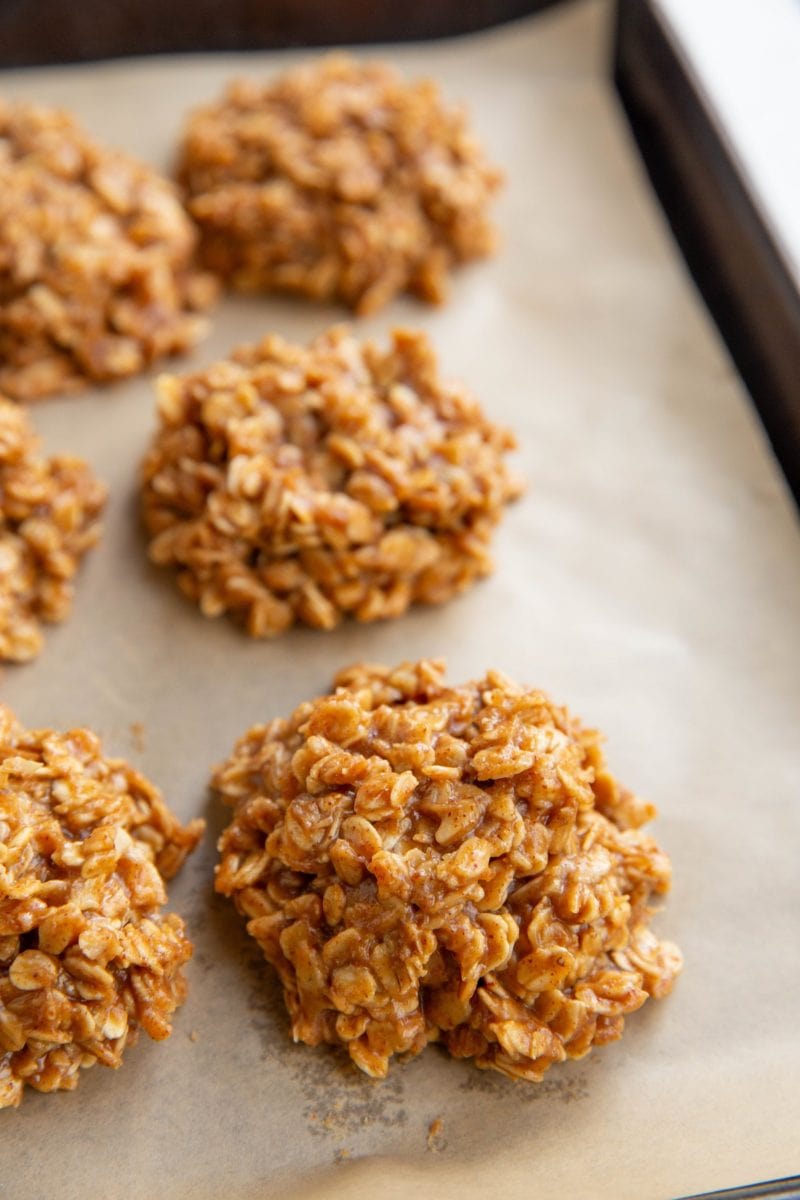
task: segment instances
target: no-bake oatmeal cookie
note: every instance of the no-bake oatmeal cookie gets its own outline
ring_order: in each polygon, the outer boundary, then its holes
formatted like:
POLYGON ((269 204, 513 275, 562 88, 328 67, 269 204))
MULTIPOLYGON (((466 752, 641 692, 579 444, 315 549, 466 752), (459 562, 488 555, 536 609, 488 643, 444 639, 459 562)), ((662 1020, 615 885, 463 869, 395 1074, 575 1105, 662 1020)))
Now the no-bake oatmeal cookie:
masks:
POLYGON ((0 396, 0 661, 27 661, 38 654, 42 646, 42 622, 60 622, 68 616, 72 604, 75 574, 85 553, 100 540, 100 518, 106 499, 106 490, 83 460, 70 456, 45 457, 25 409, 0 396))
POLYGON ((153 561, 177 568, 180 587, 209 617, 229 612, 255 637, 277 635, 297 621, 328 630, 349 614, 362 621, 398 616, 414 602, 440 603, 490 572, 489 541, 506 504, 522 491, 504 458, 515 442, 510 433, 491 424, 463 386, 442 382, 432 348, 423 334, 396 330, 388 350, 356 340, 345 328, 334 328, 304 348, 270 336, 201 372, 160 380, 159 428, 143 469, 143 509, 153 561))
POLYGON ((101 146, 67 112, 28 104, 0 102, 0 391, 21 401, 138 373, 155 359, 189 349, 205 331, 206 323, 197 313, 210 305, 217 289, 212 278, 192 268, 197 235, 170 182, 123 153, 101 146))
POLYGON ((463 110, 445 103, 433 81, 406 82, 389 66, 379 62, 361 63, 343 55, 332 55, 292 69, 270 82, 232 82, 220 101, 199 110, 189 119, 179 157, 178 177, 186 190, 189 211, 201 228, 203 262, 241 291, 283 290, 318 299, 339 299, 361 314, 375 311, 399 292, 408 291, 432 303, 443 300, 452 266, 492 253, 495 239, 487 209, 502 179, 470 132, 463 110))
POLYGON ((214 776, 214 785, 234 813, 220 840, 216 886, 248 918, 248 929, 280 976, 296 1041, 342 1044, 362 1071, 384 1077, 393 1055, 416 1055, 429 1042, 441 1042, 452 1054, 510 1075, 537 1081, 551 1065, 621 1037, 626 1015, 669 991, 682 964, 679 951, 650 931, 651 901, 670 887, 670 861, 641 827, 655 810, 619 785, 606 766, 599 737, 538 691, 522 687, 497 672, 457 688, 444 683, 442 662, 424 661, 389 668, 360 664, 338 674, 333 693, 300 705, 292 715, 249 730, 214 776))
POLYGON ((182 968, 193 949, 180 916, 160 911, 166 900, 165 883, 179 868, 202 834, 202 820, 181 826, 152 785, 124 761, 104 758, 98 739, 89 731, 25 730, 5 706, 0 706, 0 1107, 19 1105, 26 1084, 40 1091, 70 1090, 77 1086, 80 1070, 98 1063, 117 1068, 142 1029, 159 1041, 169 1035, 171 1015, 187 994, 182 968))

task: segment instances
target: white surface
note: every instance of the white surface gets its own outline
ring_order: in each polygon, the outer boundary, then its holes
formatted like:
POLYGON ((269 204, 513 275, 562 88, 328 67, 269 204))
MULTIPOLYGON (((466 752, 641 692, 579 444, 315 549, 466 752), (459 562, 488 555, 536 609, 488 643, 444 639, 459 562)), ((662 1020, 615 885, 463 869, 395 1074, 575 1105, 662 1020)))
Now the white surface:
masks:
MULTIPOLYGON (((457 602, 383 625, 345 627, 329 635, 299 630, 274 643, 252 643, 231 623, 207 621, 180 596, 170 575, 148 567, 136 521, 136 469, 154 424, 150 381, 37 406, 35 416, 50 447, 84 452, 113 487, 104 541, 82 571, 73 618, 50 633, 41 659, 2 678, 2 695, 28 724, 94 725, 110 752, 126 754, 158 783, 181 817, 205 813, 210 834, 169 892, 197 944, 189 998, 169 1042, 135 1046, 118 1074, 94 1068, 71 1096, 28 1096, 19 1111, 0 1113, 0 1195, 5 1200, 274 1200, 278 1195, 373 1200, 654 1200, 791 1173, 798 1168, 800 821, 797 732, 800 709, 800 547, 794 515, 754 414, 695 295, 646 183, 616 100, 603 74, 608 42, 607 7, 589 3, 457 43, 397 49, 390 56, 410 71, 434 73, 450 95, 463 97, 510 180, 497 211, 506 245, 499 257, 461 273, 441 311, 401 301, 363 327, 379 334, 396 322, 418 323, 434 337, 446 373, 466 380, 494 418, 517 429, 531 493, 508 513, 496 546, 497 574, 457 602), (444 652, 454 681, 495 666, 548 691, 607 732, 611 768, 661 809, 653 832, 674 859, 675 886, 656 927, 684 949, 687 967, 672 996, 633 1015, 621 1043, 552 1071, 543 1085, 518 1085, 431 1050, 380 1084, 343 1069, 336 1055, 290 1045, 274 981, 228 904, 211 896, 214 838, 224 816, 206 794, 208 771, 250 723, 279 714, 326 687, 336 668, 357 658, 389 661, 444 652), (446 1150, 426 1152, 428 1123, 442 1116, 446 1150), (130 724, 145 724, 145 748, 137 750, 130 724)), ((174 60, 6 75, 4 91, 70 106, 99 134, 164 164, 186 106, 214 94, 233 71, 275 70, 287 60, 276 56, 174 60)), ((196 364, 270 328, 304 340, 342 313, 266 299, 225 302, 196 364)))
POLYGON ((718 127, 748 181, 751 192, 800 287, 800 3, 796 0, 653 0, 671 30, 673 40, 702 91, 718 127))

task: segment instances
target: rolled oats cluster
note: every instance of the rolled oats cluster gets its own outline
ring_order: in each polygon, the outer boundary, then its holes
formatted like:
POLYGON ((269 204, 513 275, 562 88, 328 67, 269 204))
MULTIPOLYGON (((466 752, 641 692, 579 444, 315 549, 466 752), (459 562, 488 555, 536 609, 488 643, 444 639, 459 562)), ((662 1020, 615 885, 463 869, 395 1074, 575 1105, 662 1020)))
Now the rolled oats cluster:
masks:
POLYGON ((241 291, 284 290, 319 299, 339 299, 361 314, 374 312, 399 292, 408 291, 430 302, 442 301, 452 266, 491 253, 495 240, 487 209, 502 179, 471 134, 463 110, 444 103, 433 81, 405 82, 388 64, 361 63, 342 55, 332 55, 291 70, 269 83, 232 82, 220 101, 196 112, 188 121, 177 173, 187 192, 189 210, 201 228, 203 262, 241 291))
POLYGON ((256 637, 278 635, 298 620, 328 630, 349 614, 362 621, 399 616, 414 602, 444 602, 490 571, 489 542, 505 505, 522 490, 505 465, 504 454, 515 445, 511 435, 488 422, 474 399, 461 386, 442 383, 432 348, 423 334, 396 330, 388 351, 357 340, 344 328, 334 328, 303 348, 271 336, 200 373, 160 380, 160 427, 143 468, 143 507, 153 561, 177 567, 179 584, 208 617, 230 612, 256 637))
POLYGON ((651 898, 668 890, 671 868, 665 855, 640 828, 655 811, 619 785, 607 769, 597 732, 589 731, 540 692, 518 686, 497 672, 459 688, 444 685, 442 662, 422 661, 393 669, 360 664, 338 675, 333 693, 301 705, 291 716, 249 730, 213 780, 234 816, 220 839, 216 889, 232 898, 283 984, 294 1037, 309 1044, 342 1043, 361 1070, 381 1078, 394 1054, 414 1055, 430 1041, 442 1042, 452 1054, 513 1076, 538 1081, 550 1065, 621 1037, 626 1014, 669 991, 682 964, 679 951, 650 932, 651 898))
POLYGON ((73 580, 83 555, 100 539, 100 517, 107 492, 83 460, 68 456, 45 457, 25 410, 0 396, 0 661, 26 661, 38 655, 42 645, 41 622, 62 622, 70 611, 73 595, 73 580))
POLYGON ((37 106, 0 102, 0 391, 23 400, 76 389, 89 381, 105 381, 137 373, 154 359, 191 348, 206 328, 196 311, 208 307, 216 293, 212 278, 191 268, 197 235, 171 184, 125 154, 98 145, 67 112, 37 106))
POLYGON ((40 1091, 70 1090, 77 1086, 80 1069, 97 1063, 118 1068, 126 1047, 135 1043, 141 1028, 156 1040, 170 1034, 170 1018, 187 993, 181 968, 193 952, 180 916, 160 911, 166 900, 164 880, 174 875, 201 835, 202 820, 182 827, 152 785, 125 762, 104 758, 97 738, 89 731, 24 730, 5 706, 0 706, 0 1107, 19 1105, 26 1083, 40 1091))

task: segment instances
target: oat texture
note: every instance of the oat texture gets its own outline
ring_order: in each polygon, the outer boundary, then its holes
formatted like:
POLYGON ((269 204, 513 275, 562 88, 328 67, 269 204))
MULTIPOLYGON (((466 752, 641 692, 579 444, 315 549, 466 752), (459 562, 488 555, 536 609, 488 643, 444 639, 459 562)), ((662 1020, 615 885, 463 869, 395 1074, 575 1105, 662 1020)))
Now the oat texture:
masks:
POLYGON ((349 614, 362 621, 398 616, 414 602, 437 603, 447 600, 490 571, 489 543, 505 504, 521 490, 504 463, 504 454, 515 445, 511 435, 489 423, 465 388, 441 381, 432 348, 423 334, 397 330, 387 351, 357 340, 344 328, 333 328, 304 348, 271 336, 202 372, 160 380, 160 426, 143 469, 143 506, 153 562, 176 567, 180 586, 208 617, 230 612, 256 637, 277 635, 297 621, 328 630, 349 614))
POLYGON ((0 102, 0 390, 19 401, 76 389, 89 381, 107 381, 139 372, 154 359, 191 348, 205 330, 205 321, 196 314, 210 305, 216 289, 212 278, 191 268, 197 235, 171 184, 125 154, 98 145, 67 112, 32 105, 0 102))
POLYGON ((73 595, 73 581, 83 555, 100 539, 100 518, 107 492, 83 460, 68 456, 45 457, 25 410, 0 396, 0 661, 26 661, 38 655, 42 645, 41 622, 62 622, 70 611, 73 595))
POLYGON ((339 299, 361 314, 375 311, 399 292, 408 291, 432 303, 443 300, 452 266, 491 253, 495 240, 487 209, 502 179, 471 134, 463 110, 445 103, 430 80, 408 83, 383 62, 361 63, 340 54, 294 68, 268 83, 232 82, 220 101, 196 112, 189 120, 180 154, 178 175, 187 192, 189 210, 201 228, 203 262, 241 291, 286 290, 317 299, 339 299))
POLYGON ((432 1040, 483 1067, 537 1082, 551 1065, 621 1037, 626 1015, 669 991, 682 963, 678 950, 650 932, 651 898, 668 890, 671 864, 655 842, 639 829, 655 811, 618 784, 606 767, 598 738, 540 692, 520 687, 497 672, 459 688, 445 685, 441 662, 423 661, 391 669, 361 664, 339 674, 333 693, 303 704, 289 717, 250 729, 214 776, 215 786, 234 814, 220 841, 216 888, 233 900, 282 982, 295 1040, 343 1044, 354 1062, 369 1075, 384 1077, 393 1054, 414 1055, 432 1040))
POLYGON ((97 738, 90 731, 25 730, 6 707, 0 705, 0 1107, 19 1105, 26 1084, 44 1092, 76 1088, 80 1070, 98 1063, 118 1068, 126 1047, 135 1042, 142 1028, 155 1040, 168 1037, 172 1013, 185 997, 186 987, 181 968, 193 952, 180 916, 160 911, 166 899, 164 880, 172 876, 201 836, 202 820, 182 827, 166 807, 156 789, 125 762, 104 758, 97 738))

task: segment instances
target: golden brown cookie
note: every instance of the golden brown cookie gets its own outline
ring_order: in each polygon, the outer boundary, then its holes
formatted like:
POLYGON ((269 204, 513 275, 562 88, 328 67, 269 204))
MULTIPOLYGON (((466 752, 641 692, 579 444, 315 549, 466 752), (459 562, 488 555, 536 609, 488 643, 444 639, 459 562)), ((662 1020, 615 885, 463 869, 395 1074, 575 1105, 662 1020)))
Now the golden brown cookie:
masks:
POLYGON ((294 68, 269 83, 239 81, 230 85, 221 100, 195 112, 188 122, 180 153, 178 176, 186 190, 188 209, 201 228, 203 262, 237 289, 248 291, 290 291, 315 299, 338 299, 362 314, 374 311, 403 290, 435 303, 443 300, 453 266, 492 253, 496 239, 487 211, 502 179, 470 132, 463 110, 446 104, 433 81, 406 82, 388 65, 378 62, 361 63, 339 53, 294 68))
POLYGON ((333 693, 301 705, 292 715, 249 730, 214 776, 214 785, 234 814, 219 843, 216 889, 233 900, 282 982, 295 1040, 342 1044, 359 1068, 381 1078, 394 1054, 415 1055, 430 1041, 442 1042, 452 1054, 513 1076, 538 1081, 551 1065, 621 1037, 626 1015, 669 991, 682 964, 679 950, 650 931, 651 899, 669 890, 671 864, 655 842, 640 830, 655 810, 621 787, 607 769, 598 738, 539 691, 520 687, 498 672, 457 688, 444 683, 442 662, 422 661, 391 669, 362 663, 338 674, 333 693))
POLYGON ((42 646, 41 623, 63 621, 68 615, 72 604, 75 576, 84 554, 100 540, 100 517, 106 500, 106 490, 83 460, 70 456, 45 457, 25 409, 0 396, 0 660, 24 662, 38 655, 42 646))
POLYGON ((96 143, 69 113, 44 107, 0 101, 0 390, 15 399, 28 400, 138 373, 155 359, 187 350, 203 335, 207 323, 196 314, 210 305, 217 289, 211 277, 192 269, 196 233, 171 184, 131 157, 96 143))
POLYGON ((199 839, 204 822, 197 820, 183 828, 152 785, 124 761, 104 758, 98 738, 86 729, 61 734, 48 729, 26 731, 7 708, 0 705, 0 1107, 19 1105, 26 1084, 44 1092, 76 1088, 80 1070, 98 1063, 117 1068, 142 1029, 159 1041, 171 1033, 170 1018, 187 993, 182 968, 193 952, 181 917, 161 911, 166 899, 164 880, 172 877, 199 839))
POLYGON ((489 542, 505 505, 522 490, 503 460, 515 439, 489 422, 464 387, 442 382, 430 342, 420 333, 396 330, 388 350, 358 341, 346 328, 334 328, 304 347, 270 336, 201 372, 160 380, 159 428, 143 469, 143 508, 153 562, 177 567, 180 588, 209 616, 230 612, 256 637, 279 635, 297 620, 327 630, 349 615, 363 621, 398 616, 414 603, 442 603, 490 572, 489 542))

